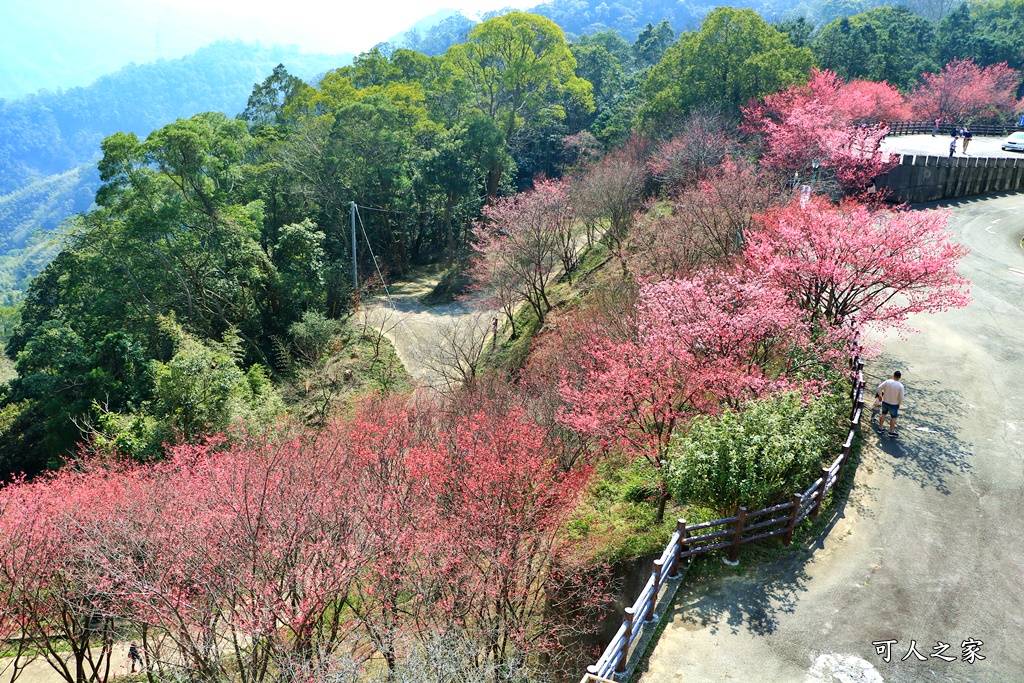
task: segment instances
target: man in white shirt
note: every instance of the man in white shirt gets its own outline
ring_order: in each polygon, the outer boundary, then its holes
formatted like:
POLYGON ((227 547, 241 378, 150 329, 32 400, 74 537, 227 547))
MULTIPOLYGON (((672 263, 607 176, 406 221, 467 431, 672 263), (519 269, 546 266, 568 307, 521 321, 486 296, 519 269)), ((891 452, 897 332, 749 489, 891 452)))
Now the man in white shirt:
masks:
POLYGON ((898 409, 904 399, 904 385, 900 382, 901 372, 895 371, 892 378, 881 383, 876 390, 876 397, 881 400, 881 413, 877 429, 880 434, 885 434, 885 421, 889 416, 889 430, 888 434, 890 438, 897 438, 896 425, 898 409))

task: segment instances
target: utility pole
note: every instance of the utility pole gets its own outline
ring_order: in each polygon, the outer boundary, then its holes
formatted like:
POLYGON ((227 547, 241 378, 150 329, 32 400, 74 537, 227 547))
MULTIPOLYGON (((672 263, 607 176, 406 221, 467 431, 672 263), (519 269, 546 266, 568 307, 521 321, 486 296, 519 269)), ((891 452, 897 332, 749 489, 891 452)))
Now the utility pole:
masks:
POLYGON ((356 238, 356 202, 350 202, 351 224, 351 235, 352 257, 354 304, 355 310, 358 310, 358 278, 357 261, 356 238))

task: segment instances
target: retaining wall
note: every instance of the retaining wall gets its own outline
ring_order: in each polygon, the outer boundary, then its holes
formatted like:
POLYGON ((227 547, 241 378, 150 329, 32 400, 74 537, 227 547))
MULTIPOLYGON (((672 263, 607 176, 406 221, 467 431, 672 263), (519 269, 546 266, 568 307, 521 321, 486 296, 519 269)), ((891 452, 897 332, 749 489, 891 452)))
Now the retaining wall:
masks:
POLYGON ((900 165, 876 180, 877 186, 889 188, 894 200, 913 204, 1000 192, 1024 190, 1024 158, 943 157, 919 155, 902 155, 900 165))

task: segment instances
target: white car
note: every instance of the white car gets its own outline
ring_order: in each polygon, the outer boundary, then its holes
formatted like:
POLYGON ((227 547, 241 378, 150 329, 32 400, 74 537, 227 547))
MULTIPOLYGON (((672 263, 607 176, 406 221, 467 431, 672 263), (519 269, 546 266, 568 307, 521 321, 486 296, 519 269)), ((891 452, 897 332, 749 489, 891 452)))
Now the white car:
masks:
POLYGON ((1024 152, 1024 132, 1015 132, 1007 137, 1003 142, 1001 146, 1002 150, 1011 151, 1019 151, 1024 152))

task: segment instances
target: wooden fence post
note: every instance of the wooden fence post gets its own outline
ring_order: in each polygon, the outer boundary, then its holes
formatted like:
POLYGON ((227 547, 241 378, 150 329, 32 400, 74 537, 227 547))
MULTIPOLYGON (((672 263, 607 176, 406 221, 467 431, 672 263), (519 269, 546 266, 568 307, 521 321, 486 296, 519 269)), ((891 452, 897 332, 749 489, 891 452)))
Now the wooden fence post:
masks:
POLYGON ((856 386, 855 384, 853 401, 849 418, 851 425, 854 425, 854 419, 856 415, 858 408, 863 412, 863 408, 864 404, 862 391, 863 389, 863 381, 856 386), (858 400, 858 394, 860 394, 860 400, 858 400))
POLYGON ((787 546, 791 544, 795 526, 796 520, 798 516, 800 507, 803 501, 803 495, 800 493, 795 493, 792 500, 793 506, 792 511, 787 526, 787 530, 782 539, 783 544, 787 546))
POLYGON ((836 476, 836 485, 838 486, 845 470, 846 465, 852 450, 850 446, 846 446, 844 445, 841 452, 842 455, 836 476))
POLYGON ((627 607, 624 611, 625 616, 626 628, 622 644, 620 646, 620 652, 619 661, 616 667, 616 673, 625 673, 627 662, 634 621, 634 611, 632 607, 627 607))
POLYGON ((739 507, 737 517, 732 543, 728 557, 728 562, 734 565, 738 564, 738 554, 745 522, 747 511, 745 507, 739 507))
POLYGON ((661 586, 663 563, 661 559, 654 560, 654 566, 652 570, 653 587, 653 591, 644 617, 644 621, 650 621, 654 619, 656 606, 661 586))
POLYGON ((689 544, 685 542, 689 535, 685 519, 677 519, 677 530, 680 534, 680 537, 676 555, 673 559, 672 571, 669 578, 677 578, 681 572, 681 566, 684 559, 688 561, 689 558, 683 558, 682 555, 689 550, 689 544))
POLYGON ((820 511, 820 508, 826 491, 829 475, 829 469, 825 467, 821 467, 821 485, 815 497, 815 501, 811 511, 811 515, 817 517, 820 511))

